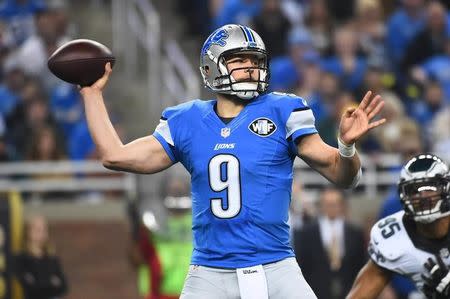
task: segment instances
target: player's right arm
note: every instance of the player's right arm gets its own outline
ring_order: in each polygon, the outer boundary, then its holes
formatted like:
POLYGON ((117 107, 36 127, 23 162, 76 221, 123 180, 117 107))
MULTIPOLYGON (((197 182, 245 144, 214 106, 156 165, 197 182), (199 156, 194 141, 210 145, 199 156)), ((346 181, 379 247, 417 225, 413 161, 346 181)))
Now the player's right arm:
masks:
POLYGON ((361 270, 357 277, 351 290, 346 299, 373 299, 377 298, 389 282, 391 278, 391 273, 396 273, 405 274, 404 267, 407 262, 403 258, 405 250, 404 243, 404 238, 406 233, 402 227, 400 221, 403 214, 400 212, 381 219, 371 229, 368 251, 370 259, 367 263, 361 270))
POLYGON ((352 288, 346 298, 347 299, 375 299, 379 296, 390 280, 390 272, 380 267, 371 260, 369 260, 366 264, 361 270, 357 276, 352 288))
POLYGON ((103 164, 106 168, 137 173, 155 173, 163 170, 171 166, 173 162, 159 141, 153 136, 143 137, 124 145, 120 139, 111 122, 106 108, 104 102, 102 91, 108 80, 111 70, 109 62, 105 67, 105 75, 97 81, 92 86, 82 88, 80 92, 83 98, 89 130, 99 152, 103 164))

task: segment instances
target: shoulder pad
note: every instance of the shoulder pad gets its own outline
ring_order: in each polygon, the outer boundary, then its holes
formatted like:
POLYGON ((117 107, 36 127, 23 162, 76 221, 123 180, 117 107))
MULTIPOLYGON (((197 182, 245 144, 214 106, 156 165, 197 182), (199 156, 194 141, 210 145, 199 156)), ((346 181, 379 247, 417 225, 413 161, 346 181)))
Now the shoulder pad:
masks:
POLYGON ((409 240, 402 222, 403 210, 401 212, 388 216, 380 220, 372 227, 370 236, 369 253, 372 259, 377 262, 384 260, 384 262, 393 261, 397 260, 404 254, 405 246, 409 240))
POLYGON ((178 105, 166 108, 162 113, 162 114, 161 118, 167 120, 175 117, 181 115, 187 111, 188 111, 199 102, 201 101, 199 100, 193 100, 188 102, 182 103, 178 105))
POLYGON ((268 99, 273 102, 274 101, 284 101, 286 105, 288 102, 289 104, 294 105, 298 107, 309 107, 307 101, 304 99, 292 93, 276 92, 276 91, 268 94, 268 99))

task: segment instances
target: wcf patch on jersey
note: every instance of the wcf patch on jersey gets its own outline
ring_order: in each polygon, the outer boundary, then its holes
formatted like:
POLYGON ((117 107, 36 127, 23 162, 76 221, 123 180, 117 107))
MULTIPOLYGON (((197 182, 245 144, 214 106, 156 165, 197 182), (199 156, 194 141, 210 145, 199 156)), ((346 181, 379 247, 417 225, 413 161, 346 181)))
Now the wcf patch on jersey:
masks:
POLYGON ((268 118, 262 117, 253 121, 248 127, 250 131, 259 136, 263 137, 267 137, 271 135, 275 132, 277 128, 274 122, 268 118))

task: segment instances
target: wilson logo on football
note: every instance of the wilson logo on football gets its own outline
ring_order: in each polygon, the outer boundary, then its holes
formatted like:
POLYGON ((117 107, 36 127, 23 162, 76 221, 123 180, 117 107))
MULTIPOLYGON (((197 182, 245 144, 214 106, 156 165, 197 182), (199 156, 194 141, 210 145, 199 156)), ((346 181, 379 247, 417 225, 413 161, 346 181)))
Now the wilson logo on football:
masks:
POLYGON ((271 135, 275 132, 277 128, 274 122, 271 120, 267 118, 259 118, 255 120, 249 125, 250 132, 251 131, 257 135, 263 137, 267 137, 271 135))

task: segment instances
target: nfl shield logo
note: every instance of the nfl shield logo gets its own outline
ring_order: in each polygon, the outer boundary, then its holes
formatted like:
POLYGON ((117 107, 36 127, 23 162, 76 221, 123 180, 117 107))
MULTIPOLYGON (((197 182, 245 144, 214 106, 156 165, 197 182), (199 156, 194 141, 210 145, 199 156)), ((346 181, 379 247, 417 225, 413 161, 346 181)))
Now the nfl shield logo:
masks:
POLYGON ((225 138, 229 136, 231 131, 230 128, 224 127, 226 128, 222 128, 221 131, 221 136, 225 138))

